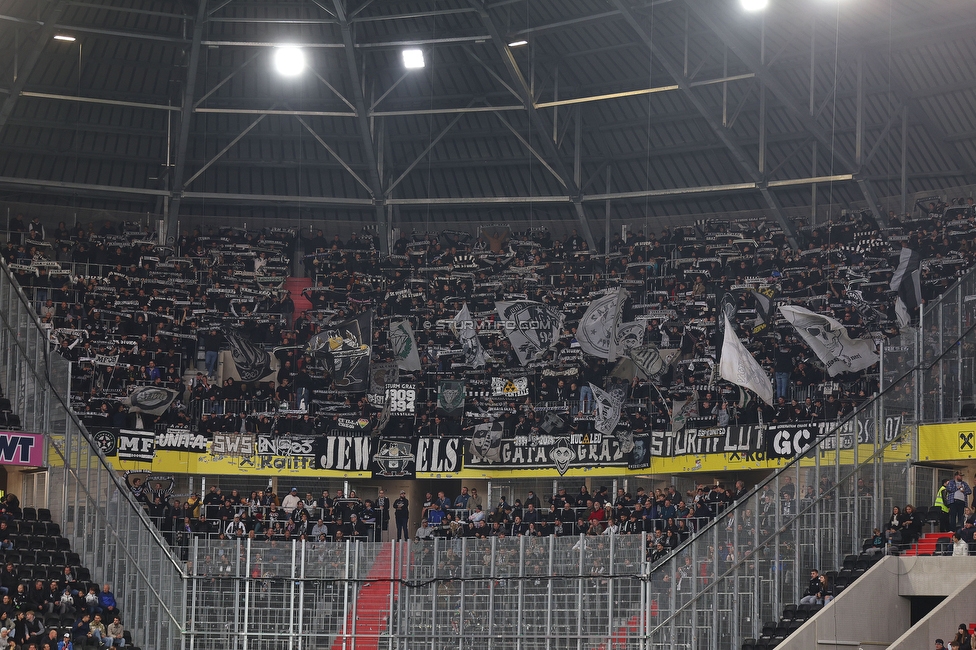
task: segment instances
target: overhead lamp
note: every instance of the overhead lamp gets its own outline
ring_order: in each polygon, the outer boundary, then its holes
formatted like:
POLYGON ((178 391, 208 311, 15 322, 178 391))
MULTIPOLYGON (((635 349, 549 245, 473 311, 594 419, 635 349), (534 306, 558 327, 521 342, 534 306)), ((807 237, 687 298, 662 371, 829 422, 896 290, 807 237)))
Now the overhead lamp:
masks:
POLYGON ((290 45, 277 46, 274 56, 275 67, 279 74, 286 77, 293 77, 298 75, 305 69, 305 56, 303 51, 298 47, 290 45))
POLYGON ((509 48, 520 47, 528 44, 528 41, 523 39, 519 39, 521 40, 516 40, 509 43, 508 44, 509 48))
POLYGON ((747 11, 759 11, 765 9, 768 5, 768 0, 741 0, 741 4, 743 9, 747 11))
POLYGON ((63 35, 59 34, 54 36, 53 39, 59 41, 70 42, 74 42, 77 40, 76 37, 68 35, 63 35))
POLYGON ((425 67, 425 59, 423 51, 424 50, 412 48, 414 49, 404 49, 402 52, 404 67, 408 69, 420 69, 425 67))

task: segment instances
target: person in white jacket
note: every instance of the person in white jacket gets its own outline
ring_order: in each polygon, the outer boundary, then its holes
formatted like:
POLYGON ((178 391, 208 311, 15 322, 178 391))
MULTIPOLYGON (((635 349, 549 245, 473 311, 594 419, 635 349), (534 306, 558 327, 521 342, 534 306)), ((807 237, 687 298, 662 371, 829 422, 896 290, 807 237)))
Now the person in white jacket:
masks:
POLYGON ((961 539, 958 534, 953 534, 953 550, 952 555, 953 557, 960 556, 968 556, 969 553, 968 543, 961 539))

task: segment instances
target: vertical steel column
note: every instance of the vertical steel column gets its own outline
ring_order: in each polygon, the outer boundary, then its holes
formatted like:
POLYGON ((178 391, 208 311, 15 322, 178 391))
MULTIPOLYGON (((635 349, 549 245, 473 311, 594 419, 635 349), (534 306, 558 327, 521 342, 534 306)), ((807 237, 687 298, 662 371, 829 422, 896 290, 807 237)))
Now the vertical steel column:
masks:
POLYGON ((344 575, 343 583, 344 587, 343 592, 343 619, 341 635, 342 639, 341 647, 343 650, 348 647, 348 636, 349 634, 348 623, 350 607, 349 599, 350 579, 350 541, 345 541, 345 560, 343 568, 344 575))
POLYGON ((864 57, 863 53, 859 53, 857 57, 856 68, 856 119, 855 142, 855 159, 856 171, 860 173, 863 157, 864 123, 863 115, 864 111, 864 57))
POLYGON ((523 641, 523 632, 524 597, 526 544, 527 536, 524 535, 519 538, 519 574, 517 602, 518 603, 516 616, 516 649, 521 650, 523 641))
MULTIPOLYGON (((547 583, 547 601, 545 646, 547 650, 552 650, 553 613, 554 603, 553 585, 554 565, 555 545, 556 535, 549 535, 549 542, 548 572, 547 583)), ((556 481, 554 479, 554 488, 553 493, 556 494, 555 485, 556 481)))
MULTIPOLYGON (((577 591, 578 603, 585 603, 583 590, 584 578, 584 560, 585 536, 581 534, 579 537, 578 552, 578 568, 577 591)), ((577 616, 577 650, 583 650, 583 629, 582 625, 583 619, 583 615, 577 616)))
MULTIPOLYGON (((296 575, 296 552, 298 545, 295 543, 291 543, 291 556, 289 582, 289 586, 288 590, 289 594, 288 631, 288 642, 287 647, 291 650, 294 648, 294 639, 298 634, 295 628, 295 589, 296 585, 295 581, 296 575)), ((304 540, 302 543, 304 554, 304 540)))
MULTIPOLYGON (((199 575, 199 538, 193 537, 192 554, 194 571, 187 576, 187 580, 183 581, 185 594, 186 590, 186 581, 192 581, 191 597, 187 611, 198 613, 204 609, 197 606, 199 598, 199 577, 195 577, 199 575)), ((184 648, 186 644, 186 637, 189 636, 191 650, 194 646, 197 628, 196 627, 197 622, 194 614, 186 624, 188 634, 184 635, 183 642, 184 648)))
MULTIPOLYGON (((386 627, 387 631, 387 644, 388 650, 392 650, 393 630, 393 620, 395 601, 394 593, 398 582, 400 569, 399 565, 400 559, 398 551, 398 544, 391 540, 387 542, 390 546, 391 550, 391 559, 390 584, 388 606, 388 610, 389 614, 386 627)), ((302 650, 300 646, 298 650, 302 650)))
POLYGON ((466 579, 468 576, 468 543, 470 538, 466 537, 461 539, 462 546, 461 559, 461 566, 459 600, 459 606, 458 643, 458 650, 462 650, 463 646, 464 630, 466 586, 466 579))
POLYGON ((901 173, 900 182, 901 204, 901 216, 905 216, 908 212, 907 201, 907 147, 908 129, 909 103, 906 102, 903 107, 901 129, 901 173))
POLYGON ((816 52, 816 20, 812 18, 811 22, 810 45, 809 89, 809 104, 808 108, 809 116, 812 117, 815 115, 815 87, 816 79, 815 74, 816 52))
POLYGON ((251 551, 251 541, 249 537, 246 541, 245 552, 245 563, 243 575, 244 587, 243 627, 242 632, 242 644, 243 650, 247 650, 248 648, 250 637, 248 633, 249 628, 250 600, 250 595, 251 583, 249 579, 249 568, 252 562, 251 551))
MULTIPOLYGON (((603 255, 609 256, 610 252, 611 234, 611 202, 609 198, 605 201, 605 238, 603 255)), ((606 192, 608 196, 611 191, 611 175, 612 165, 608 163, 607 170, 606 192)), ((607 259, 605 268, 607 273, 609 272, 608 266, 610 261, 607 259)))
MULTIPOLYGON (((811 183, 811 212, 810 223, 813 224, 817 223, 818 193, 818 183, 811 183)), ((811 177, 814 178, 817 176, 818 152, 818 142, 814 139, 812 143, 811 160, 811 177)))
MULTIPOLYGON (((609 561, 607 569, 607 618, 606 623, 607 625, 605 637, 609 646, 613 631, 614 597, 614 581, 611 577, 615 573, 614 569, 616 557, 616 541, 617 535, 611 534, 609 540, 610 544, 609 551, 609 561)), ((616 479, 614 483, 616 486, 616 479)))
POLYGON ((494 633, 494 588, 496 580, 496 569, 497 547, 498 537, 491 537, 491 545, 490 577, 489 586, 488 619, 488 633, 489 639, 494 633))

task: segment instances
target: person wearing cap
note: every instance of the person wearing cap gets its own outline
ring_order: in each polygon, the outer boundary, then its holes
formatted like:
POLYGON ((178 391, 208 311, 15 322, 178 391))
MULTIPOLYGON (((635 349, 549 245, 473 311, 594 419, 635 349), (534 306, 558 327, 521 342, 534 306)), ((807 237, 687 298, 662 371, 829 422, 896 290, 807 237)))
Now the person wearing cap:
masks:
POLYGON ((239 514, 235 514, 232 521, 227 526, 224 531, 226 536, 229 538, 233 538, 247 533, 246 525, 241 521, 241 517, 239 514))
POLYGON ((405 491, 401 490, 397 499, 393 502, 392 507, 395 516, 397 541, 405 541, 409 540, 409 534, 407 528, 409 520, 409 501, 406 497, 405 491))
POLYGON ((288 494, 284 498, 281 503, 282 509, 287 516, 290 516, 295 508, 301 500, 298 495, 298 491, 296 487, 293 487, 288 494))
POLYGON ((421 541, 431 539, 434 537, 434 529, 428 526, 428 522, 425 518, 421 523, 421 526, 416 530, 415 538, 417 541, 421 541))
POLYGON ((945 650, 944 642, 942 638, 937 638, 935 641, 935 650, 945 650))
POLYGON ((69 633, 65 633, 62 639, 57 646, 57 650, 73 650, 73 645, 71 640, 71 636, 69 633))

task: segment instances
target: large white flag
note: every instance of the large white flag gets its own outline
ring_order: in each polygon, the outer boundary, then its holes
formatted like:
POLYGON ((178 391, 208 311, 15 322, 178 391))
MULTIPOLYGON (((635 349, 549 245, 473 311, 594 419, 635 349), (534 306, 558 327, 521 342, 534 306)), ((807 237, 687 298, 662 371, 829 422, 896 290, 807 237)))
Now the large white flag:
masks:
POLYGON ((462 345, 464 359, 463 363, 473 368, 485 367, 485 354, 477 335, 476 328, 466 302, 454 319, 452 328, 462 345))
POLYGON ((615 360, 624 350, 618 350, 618 332, 622 308, 628 294, 624 289, 619 288, 615 291, 592 301, 581 319, 576 333, 576 337, 582 350, 590 355, 609 360, 615 360))
POLYGON ((496 302, 495 306, 505 332, 522 365, 539 358, 558 341, 563 322, 565 316, 558 310, 535 301, 520 300, 512 302, 496 302))
POLYGON ((769 405, 773 405, 773 389, 770 381, 760 365, 739 340, 732 325, 727 316, 722 316, 725 320, 725 328, 722 354, 719 370, 722 378, 744 388, 751 390, 769 405))
POLYGON ((800 335, 826 367, 830 377, 846 372, 855 372, 870 367, 880 359, 872 339, 851 339, 845 327, 835 319, 797 306, 783 305, 779 307, 782 314, 796 329, 800 335))
POLYGON ((619 422, 624 399, 624 390, 606 391, 591 383, 589 383, 594 395, 595 411, 594 429, 604 434, 611 434, 619 422))
POLYGON ((421 370, 421 364, 416 341, 411 324, 407 319, 399 322, 390 322, 390 342, 397 365, 401 369, 408 372, 421 370))

